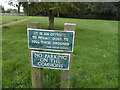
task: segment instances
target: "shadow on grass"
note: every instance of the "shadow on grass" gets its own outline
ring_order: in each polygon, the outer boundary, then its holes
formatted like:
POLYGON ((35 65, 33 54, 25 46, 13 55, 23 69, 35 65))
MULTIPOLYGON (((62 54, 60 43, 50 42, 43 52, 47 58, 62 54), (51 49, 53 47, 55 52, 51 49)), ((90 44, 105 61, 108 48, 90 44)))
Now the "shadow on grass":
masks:
POLYGON ((19 19, 14 19, 14 21, 17 21, 19 19))
POLYGON ((9 28, 11 27, 5 26, 2 28, 9 28))

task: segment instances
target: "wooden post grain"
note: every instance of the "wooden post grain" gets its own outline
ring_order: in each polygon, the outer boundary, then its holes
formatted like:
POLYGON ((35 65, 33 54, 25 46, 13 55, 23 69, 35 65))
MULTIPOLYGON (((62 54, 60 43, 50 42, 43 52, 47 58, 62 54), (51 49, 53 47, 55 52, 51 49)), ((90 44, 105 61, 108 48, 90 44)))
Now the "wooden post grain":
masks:
MULTIPOLYGON (((29 50, 30 55, 30 59, 31 71, 32 83, 32 87, 35 88, 43 88, 43 69, 42 68, 38 68, 32 67, 32 63, 31 60, 32 62, 31 55, 31 51, 33 50, 29 50)), ((40 28, 40 24, 37 22, 33 22, 35 23, 28 23, 27 28, 31 28, 38 29, 40 28)))
MULTIPOLYGON (((70 88, 70 74, 72 61, 72 54, 74 53, 70 52, 69 55, 70 53, 70 61, 69 70, 62 70, 61 73, 61 87, 59 88, 70 88)), ((65 23, 64 26, 64 31, 75 31, 76 25, 76 24, 69 23, 65 23)))

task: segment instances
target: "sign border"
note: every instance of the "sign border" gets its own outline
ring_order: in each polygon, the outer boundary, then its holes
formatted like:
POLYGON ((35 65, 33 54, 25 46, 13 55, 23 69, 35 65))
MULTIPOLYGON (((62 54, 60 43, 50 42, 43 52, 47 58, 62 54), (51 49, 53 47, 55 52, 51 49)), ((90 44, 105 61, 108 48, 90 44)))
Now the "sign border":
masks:
POLYGON ((52 69, 65 70, 69 70, 70 66, 70 61, 71 59, 70 54, 64 53, 58 53, 48 52, 36 51, 31 51, 31 58, 32 60, 31 59, 32 65, 32 67, 43 68, 52 69), (40 52, 44 53, 55 54, 68 55, 69 57, 68 64, 68 68, 67 69, 55 68, 43 67, 41 67, 33 65, 33 53, 32 55, 33 52, 37 52, 42 53, 40 52))
POLYGON ((73 52, 74 46, 75 33, 75 31, 64 31, 54 30, 50 30, 40 29, 28 28, 27 29, 27 33, 28 43, 28 47, 29 49, 38 50, 42 50, 55 51, 68 52, 73 52), (71 51, 61 50, 56 50, 46 49, 34 48, 30 48, 29 45, 29 33, 30 29, 31 31, 34 30, 43 31, 47 31, 56 32, 54 31, 61 32, 73 32, 73 36, 72 49, 71 51), (31 30, 31 29, 32 29, 33 30, 31 30))

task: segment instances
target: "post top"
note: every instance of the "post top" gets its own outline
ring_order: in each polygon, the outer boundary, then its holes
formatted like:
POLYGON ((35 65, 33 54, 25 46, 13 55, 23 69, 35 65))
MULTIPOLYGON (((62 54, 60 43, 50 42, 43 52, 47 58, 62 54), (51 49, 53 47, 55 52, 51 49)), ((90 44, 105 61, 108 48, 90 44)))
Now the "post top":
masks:
POLYGON ((71 23, 64 23, 64 25, 75 25, 77 24, 71 23))

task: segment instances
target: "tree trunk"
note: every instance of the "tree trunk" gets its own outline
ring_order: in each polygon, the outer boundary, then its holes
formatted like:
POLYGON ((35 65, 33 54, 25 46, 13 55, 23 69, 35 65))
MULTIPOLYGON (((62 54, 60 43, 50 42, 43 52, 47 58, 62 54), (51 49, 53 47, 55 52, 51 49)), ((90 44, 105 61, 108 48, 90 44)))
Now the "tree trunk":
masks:
POLYGON ((50 30, 54 30, 55 29, 54 26, 54 11, 52 10, 50 10, 49 15, 49 28, 50 30))
POLYGON ((20 7, 18 5, 18 13, 20 13, 20 7))
POLYGON ((21 3, 18 3, 18 13, 20 13, 20 9, 21 3))

